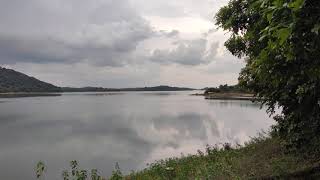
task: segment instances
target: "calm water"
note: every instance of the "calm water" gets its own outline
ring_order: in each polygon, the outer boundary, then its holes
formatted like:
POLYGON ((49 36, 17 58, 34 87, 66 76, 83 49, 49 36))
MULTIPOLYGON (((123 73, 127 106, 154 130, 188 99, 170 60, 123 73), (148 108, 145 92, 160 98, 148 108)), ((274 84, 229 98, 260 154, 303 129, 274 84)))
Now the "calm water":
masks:
POLYGON ((121 169, 126 172, 143 168, 147 163, 157 159, 175 156, 180 156, 180 154, 196 153, 197 149, 204 149, 206 144, 215 144, 221 142, 232 142, 243 143, 263 129, 267 129, 273 122, 264 111, 259 109, 259 105, 246 101, 205 100, 199 96, 189 96, 192 92, 130 92, 126 93, 101 94, 87 93, 72 93, 54 97, 36 97, 0 99, 0 179, 34 179, 34 167, 37 161, 42 160, 47 164, 48 168, 45 179, 60 179, 62 170, 68 166, 70 160, 78 160, 82 168, 98 168, 106 176, 110 175, 115 163, 119 162, 121 169))

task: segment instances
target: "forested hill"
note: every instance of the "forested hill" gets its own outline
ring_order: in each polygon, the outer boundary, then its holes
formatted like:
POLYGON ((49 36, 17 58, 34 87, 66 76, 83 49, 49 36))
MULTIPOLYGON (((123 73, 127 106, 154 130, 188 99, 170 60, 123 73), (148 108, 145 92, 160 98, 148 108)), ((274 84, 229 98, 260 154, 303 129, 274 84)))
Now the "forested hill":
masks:
POLYGON ((24 74, 13 70, 0 67, 0 93, 15 92, 61 92, 61 88, 45 82, 39 80, 33 77, 28 76, 24 74))

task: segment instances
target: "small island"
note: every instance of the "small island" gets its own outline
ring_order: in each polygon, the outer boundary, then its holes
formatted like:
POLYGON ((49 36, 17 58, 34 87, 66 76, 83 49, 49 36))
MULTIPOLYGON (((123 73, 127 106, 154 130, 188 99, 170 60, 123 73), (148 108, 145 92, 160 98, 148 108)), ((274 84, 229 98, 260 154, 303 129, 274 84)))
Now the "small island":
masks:
POLYGON ((200 96, 204 96, 206 100, 207 99, 210 99, 231 100, 255 100, 253 93, 243 88, 238 85, 232 85, 224 84, 226 85, 221 85, 218 87, 204 88, 204 93, 199 93, 193 94, 191 95, 200 96))

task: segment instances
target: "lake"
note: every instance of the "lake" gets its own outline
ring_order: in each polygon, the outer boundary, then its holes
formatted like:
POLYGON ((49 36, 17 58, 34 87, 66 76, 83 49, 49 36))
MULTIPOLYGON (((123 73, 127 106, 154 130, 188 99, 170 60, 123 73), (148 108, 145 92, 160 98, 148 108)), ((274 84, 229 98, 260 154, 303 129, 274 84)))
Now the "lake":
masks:
POLYGON ((274 123, 260 106, 249 101, 229 100, 206 100, 200 96, 190 96, 193 92, 131 92, 109 93, 65 93, 60 96, 44 97, 4 98, 0 99, 0 179, 35 179, 34 167, 38 160, 44 161, 47 166, 46 179, 61 179, 61 172, 69 166, 69 161, 77 160, 82 168, 98 168, 104 176, 109 176, 117 161, 122 170, 127 173, 131 170, 137 170, 143 168, 146 164, 158 159, 170 157, 197 153, 198 149, 203 150, 207 144, 212 145, 227 142, 238 143, 242 144, 263 129, 267 130, 274 123))

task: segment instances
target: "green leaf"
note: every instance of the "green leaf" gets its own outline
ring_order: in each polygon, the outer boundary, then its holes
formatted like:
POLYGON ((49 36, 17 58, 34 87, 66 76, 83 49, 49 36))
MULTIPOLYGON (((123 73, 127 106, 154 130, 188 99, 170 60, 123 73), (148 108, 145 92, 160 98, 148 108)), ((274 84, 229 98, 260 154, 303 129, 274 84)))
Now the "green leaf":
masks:
POLYGON ((296 11, 300 9, 303 5, 305 1, 306 0, 296 0, 290 3, 289 4, 289 8, 290 8, 294 11, 296 11))
POLYGON ((279 40, 280 45, 284 45, 283 44, 288 38, 291 34, 291 29, 289 28, 281 28, 283 29, 279 29, 277 32, 278 38, 280 41, 279 40))
POLYGON ((267 18, 268 22, 271 22, 273 16, 273 12, 272 11, 267 14, 267 18))
POLYGON ((38 179, 43 176, 43 174, 46 168, 45 165, 45 163, 41 161, 37 163, 36 168, 36 175, 37 179, 38 179))
POLYGON ((311 30, 311 32, 316 33, 318 36, 320 28, 320 24, 315 24, 314 28, 311 30))
POLYGON ((263 41, 268 35, 267 34, 263 34, 259 39, 258 41, 263 41))
POLYGON ((283 5, 283 0, 274 0, 272 4, 278 8, 282 7, 283 5))

